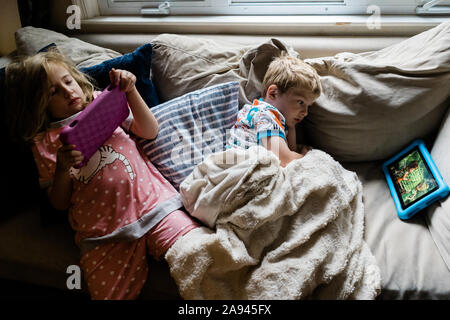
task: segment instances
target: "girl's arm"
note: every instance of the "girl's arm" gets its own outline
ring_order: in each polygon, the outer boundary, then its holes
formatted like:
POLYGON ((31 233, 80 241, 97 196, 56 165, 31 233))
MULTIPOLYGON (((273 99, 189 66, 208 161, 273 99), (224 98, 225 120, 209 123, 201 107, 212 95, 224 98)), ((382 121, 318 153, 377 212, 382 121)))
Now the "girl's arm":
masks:
POLYGON ((75 146, 73 145, 64 145, 58 150, 57 157, 56 168, 52 186, 48 190, 49 200, 53 207, 59 210, 65 210, 70 207, 72 192, 72 181, 70 177, 70 168, 83 160, 83 156, 80 151, 74 150, 75 146))
POLYGON ((148 139, 155 139, 158 133, 158 122, 137 90, 135 86, 134 88, 127 93, 127 99, 133 114, 133 121, 130 130, 136 135, 143 138, 148 139))
POLYGON ((158 133, 158 124, 156 119, 135 87, 136 77, 132 73, 125 70, 117 70, 113 68, 110 72, 110 79, 112 84, 118 85, 120 81, 120 90, 126 92, 128 102, 133 114, 133 122, 130 129, 137 136, 147 139, 155 139, 158 133))
POLYGON ((72 181, 68 170, 65 171, 57 168, 55 174, 52 186, 48 190, 48 195, 50 202, 55 209, 60 210, 65 210, 70 207, 70 203, 72 191, 72 181))

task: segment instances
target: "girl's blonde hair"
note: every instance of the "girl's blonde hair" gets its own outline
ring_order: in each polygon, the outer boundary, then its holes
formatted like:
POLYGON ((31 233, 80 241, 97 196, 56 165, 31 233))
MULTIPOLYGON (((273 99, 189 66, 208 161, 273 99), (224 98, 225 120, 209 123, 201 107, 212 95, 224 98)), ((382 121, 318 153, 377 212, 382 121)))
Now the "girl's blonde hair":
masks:
POLYGON ((276 57, 269 65, 268 69, 264 77, 262 85, 262 95, 264 98, 270 85, 276 85, 278 89, 282 94, 292 88, 296 88, 310 92, 314 98, 318 98, 322 92, 322 88, 319 76, 314 68, 300 59, 289 55, 283 51, 280 56, 276 57))
POLYGON ((90 82, 94 81, 88 76, 79 71, 71 61, 56 49, 51 50, 26 57, 19 57, 7 66, 5 81, 7 99, 9 132, 10 130, 11 137, 29 142, 39 133, 48 129, 51 119, 48 109, 50 94, 51 84, 48 76, 50 71, 50 64, 57 64, 65 68, 79 85, 86 97, 85 106, 93 100, 94 85, 90 82))

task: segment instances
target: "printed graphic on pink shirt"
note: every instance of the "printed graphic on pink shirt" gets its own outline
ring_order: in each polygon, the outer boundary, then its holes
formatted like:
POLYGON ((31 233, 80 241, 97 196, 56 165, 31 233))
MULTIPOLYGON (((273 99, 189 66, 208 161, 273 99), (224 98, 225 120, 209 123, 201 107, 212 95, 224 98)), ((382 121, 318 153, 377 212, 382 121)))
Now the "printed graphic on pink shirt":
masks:
POLYGON ((86 165, 79 169, 71 168, 71 173, 78 181, 83 183, 88 184, 91 179, 100 171, 106 166, 113 163, 117 160, 121 161, 124 165, 129 175, 130 180, 134 180, 135 175, 130 164, 129 160, 122 154, 117 152, 110 146, 101 146, 97 151, 91 158, 86 165))

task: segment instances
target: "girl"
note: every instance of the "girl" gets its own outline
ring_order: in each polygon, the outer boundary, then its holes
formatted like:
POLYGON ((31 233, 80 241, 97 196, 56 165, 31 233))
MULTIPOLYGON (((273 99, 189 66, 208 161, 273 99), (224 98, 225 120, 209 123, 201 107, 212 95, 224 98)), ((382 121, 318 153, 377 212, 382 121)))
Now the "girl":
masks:
POLYGON ((50 201, 56 209, 69 209, 69 221, 75 232, 75 241, 81 249, 81 265, 92 299, 136 299, 147 278, 148 269, 146 257, 147 252, 159 260, 175 241, 199 225, 181 210, 182 204, 178 193, 146 158, 127 132, 148 139, 154 139, 159 131, 157 121, 135 87, 136 77, 128 71, 111 69, 109 76, 112 84, 119 85, 121 90, 125 91, 131 112, 129 117, 124 122, 92 157, 86 165, 79 169, 72 168, 83 160, 82 154, 72 145, 63 145, 59 139, 59 132, 99 94, 84 74, 79 72, 67 58, 54 50, 22 59, 7 66, 6 76, 9 104, 12 108, 11 130, 32 144, 32 151, 39 171, 41 187, 45 188, 50 201))

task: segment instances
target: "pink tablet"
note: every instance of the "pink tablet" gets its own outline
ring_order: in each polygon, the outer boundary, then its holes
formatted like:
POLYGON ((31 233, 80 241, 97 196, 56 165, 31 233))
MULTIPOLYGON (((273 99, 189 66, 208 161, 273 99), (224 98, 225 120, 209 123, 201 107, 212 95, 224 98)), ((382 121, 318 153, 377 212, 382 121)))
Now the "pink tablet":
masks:
POLYGON ((129 110, 125 92, 121 92, 118 86, 112 88, 110 85, 95 99, 68 125, 63 128, 60 134, 60 139, 63 143, 76 145, 75 149, 81 151, 84 157, 83 162, 74 167, 79 168, 85 165, 98 148, 102 146, 105 141, 110 138, 115 129, 129 116, 129 110))

